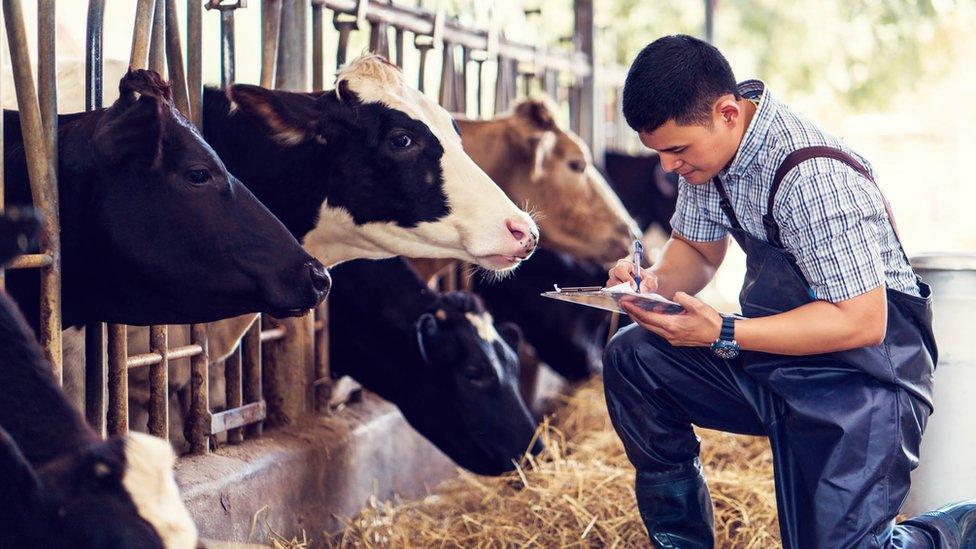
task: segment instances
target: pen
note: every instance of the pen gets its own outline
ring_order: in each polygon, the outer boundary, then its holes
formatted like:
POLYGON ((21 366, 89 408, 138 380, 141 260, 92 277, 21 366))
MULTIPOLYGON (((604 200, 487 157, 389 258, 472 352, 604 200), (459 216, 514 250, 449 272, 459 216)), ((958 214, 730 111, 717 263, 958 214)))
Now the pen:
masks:
POLYGON ((636 292, 640 294, 640 289, 641 279, 640 275, 641 269, 641 260, 643 253, 643 247, 640 239, 636 239, 634 242, 634 256, 635 272, 636 292))

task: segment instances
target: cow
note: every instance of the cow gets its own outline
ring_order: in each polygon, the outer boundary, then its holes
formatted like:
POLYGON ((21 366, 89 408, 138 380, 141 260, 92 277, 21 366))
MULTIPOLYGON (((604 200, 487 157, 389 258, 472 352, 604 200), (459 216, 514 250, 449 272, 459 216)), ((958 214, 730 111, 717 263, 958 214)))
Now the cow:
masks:
POLYGON ((478 296, 464 292, 439 293, 429 289, 402 258, 377 261, 353 261, 332 269, 336 285, 328 306, 335 321, 329 323, 330 367, 333 376, 348 375, 367 388, 398 406, 408 423, 462 467, 478 474, 495 475, 514 469, 514 464, 528 449, 537 454, 543 446, 533 440, 536 424, 518 390, 518 360, 513 349, 518 347, 519 331, 511 325, 500 325, 498 330, 478 296))
MULTIPOLYGON (((138 432, 103 440, 90 428, 57 385, 51 367, 15 304, 0 290, 0 400, 0 547, 107 548, 195 548, 198 534, 190 516, 182 502, 173 475, 174 453, 167 442, 138 432)), ((22 251, 39 224, 22 215, 15 219, 8 215, 0 219, 0 268, 16 251, 22 251)))
MULTIPOLYGON (((120 79, 120 97, 109 109, 60 116, 58 136, 58 188, 62 270, 62 317, 65 327, 98 320, 140 325, 203 322, 250 312, 268 312, 276 316, 297 316, 322 301, 331 282, 323 265, 305 252, 283 225, 232 175, 200 135, 174 108, 168 85, 153 71, 133 70, 120 79)), ((18 112, 4 111, 6 203, 32 203, 18 112)), ((8 274, 8 287, 34 327, 39 321, 38 274, 14 270, 8 274)))
POLYGON ((658 155, 654 153, 635 156, 620 152, 606 151, 604 161, 604 168, 607 180, 638 224, 642 233, 646 233, 651 227, 658 227, 666 236, 671 234, 670 220, 675 210, 678 191, 677 173, 665 172, 660 162, 658 155))

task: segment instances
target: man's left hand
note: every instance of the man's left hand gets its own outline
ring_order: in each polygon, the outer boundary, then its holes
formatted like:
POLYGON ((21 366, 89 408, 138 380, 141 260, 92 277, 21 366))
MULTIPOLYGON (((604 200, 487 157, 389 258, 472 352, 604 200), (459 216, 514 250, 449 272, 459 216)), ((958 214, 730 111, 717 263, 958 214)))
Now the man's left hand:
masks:
POLYGON ((683 292, 677 292, 672 299, 684 307, 685 312, 675 315, 670 315, 650 312, 643 309, 626 298, 621 299, 620 305, 638 325, 662 337, 674 346, 690 346, 707 347, 720 337, 722 320, 718 312, 701 301, 683 292))

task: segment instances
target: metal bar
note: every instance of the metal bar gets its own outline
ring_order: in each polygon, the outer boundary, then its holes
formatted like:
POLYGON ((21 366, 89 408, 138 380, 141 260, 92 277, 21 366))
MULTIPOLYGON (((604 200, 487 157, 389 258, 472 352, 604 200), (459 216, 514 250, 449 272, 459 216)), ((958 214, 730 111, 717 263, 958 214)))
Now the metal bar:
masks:
POLYGON ((165 40, 166 40, 165 17, 165 0, 155 0, 149 52, 149 68, 157 73, 161 75, 165 75, 166 55, 165 40))
POLYGON ((187 85, 190 108, 190 119, 198 129, 202 129, 202 94, 203 90, 202 79, 202 12, 203 8, 199 0, 187 0, 187 85))
POLYGON ((150 434, 168 440, 169 434, 169 418, 168 414, 169 408, 168 398, 169 394, 168 377, 168 335, 166 326, 150 326, 150 350, 160 355, 161 359, 158 364, 150 365, 149 370, 149 393, 148 430, 150 434))
POLYGON ((174 100, 176 107, 188 120, 191 116, 191 111, 188 94, 186 77, 183 58, 183 50, 179 31, 178 16, 176 6, 176 0, 165 0, 166 53, 170 83, 172 87, 174 100))
MULTIPOLYGON (((133 368, 150 366, 161 363, 163 358, 161 354, 156 352, 145 353, 129 356, 127 360, 127 368, 133 368)), ((193 357, 202 353, 203 349, 198 345, 186 345, 168 349, 166 358, 170 361, 193 357)))
POLYGON ((477 68, 477 95, 476 104, 477 110, 476 112, 478 117, 481 118, 485 116, 484 107, 484 89, 483 66, 484 60, 476 60, 477 68))
POLYGON ((317 91, 324 89, 324 35, 322 10, 322 6, 314 5, 312 7, 312 90, 317 91))
POLYGON ((388 36, 388 26, 384 23, 375 23, 371 25, 370 34, 370 41, 369 50, 373 53, 380 55, 389 60, 390 58, 390 52, 388 36))
POLYGON ((260 343, 268 342, 282 339, 287 336, 288 332, 286 326, 281 325, 267 330, 262 330, 260 334, 260 343))
MULTIPOLYGON (((246 332, 241 342, 243 399, 246 403, 263 402, 262 387, 262 372, 261 368, 262 360, 261 329, 262 320, 260 316, 246 332)), ((245 430, 246 438, 261 437, 263 429, 263 425, 260 421, 249 425, 245 430)))
POLYGON ((54 161, 48 154, 48 147, 32 73, 21 0, 3 0, 3 10, 18 105, 20 113, 24 146, 34 208, 45 218, 43 230, 47 248, 44 252, 51 258, 51 263, 41 269, 40 314, 40 341, 44 349, 46 358, 51 362, 56 378, 60 383, 62 372, 60 301, 60 239, 57 185, 53 167, 54 161))
POLYGON ((212 415, 209 431, 209 435, 215 435, 225 431, 228 431, 228 440, 230 441, 232 432, 240 432, 242 427, 262 422, 266 417, 267 409, 265 401, 262 400, 257 402, 247 404, 243 406, 223 411, 212 415))
POLYGON ((425 43, 421 41, 418 41, 419 35, 415 39, 415 45, 420 55, 418 74, 418 89, 421 93, 425 93, 425 79, 427 56, 429 52, 433 47, 433 43, 425 43))
POLYGON ((307 1, 297 2, 293 1, 282 4, 281 19, 281 28, 275 80, 276 88, 292 91, 308 91, 308 63, 307 24, 310 5, 307 1))
MULTIPOLYGON (((383 22, 395 27, 421 35, 433 35, 435 31, 435 15, 428 11, 399 4, 385 4, 370 2, 367 7, 365 17, 370 23, 383 22)), ((442 40, 465 46, 473 50, 488 50, 488 31, 465 26, 455 21, 443 21, 442 40)), ((583 76, 591 73, 589 57, 578 52, 571 53, 552 51, 541 56, 540 61, 549 67, 563 71, 568 71, 583 76)), ((497 54, 517 60, 529 62, 536 59, 535 47, 501 38, 498 41, 497 54)), ((313 4, 320 5, 339 13, 355 14, 358 7, 358 0, 312 0, 313 4)))
POLYGON ((714 15, 716 0, 704 0, 705 6, 704 35, 705 33, 704 39, 709 43, 714 43, 714 15))
POLYGON ((315 373, 314 397, 315 401, 315 410, 321 413, 327 412, 332 390, 329 356, 329 333, 328 329, 329 315, 327 301, 314 310, 313 338, 315 373))
POLYGON ((220 9, 221 57, 221 86, 226 87, 235 82, 236 73, 235 44, 234 27, 235 17, 233 9, 220 9))
POLYGON ((121 324, 108 324, 108 394, 107 431, 111 435, 128 433, 128 374, 126 363, 127 347, 126 326, 121 324))
POLYGON ((9 270, 47 267, 53 264, 53 259, 50 255, 41 253, 43 254, 28 254, 19 256, 10 262, 5 268, 9 270))
POLYGON ((130 54, 129 67, 137 69, 146 68, 149 45, 154 12, 154 4, 155 0, 138 0, 136 11, 130 54))
MULTIPOLYGON (((275 67, 278 54, 282 4, 281 0, 263 0, 261 10, 262 30, 260 86, 267 88, 273 88, 275 79, 275 67)), ((313 10, 313 29, 315 12, 321 17, 321 6, 317 10, 313 10)), ((322 50, 321 41, 317 49, 322 50)), ((313 45, 313 56, 315 51, 313 45)))
MULTIPOLYGON (((580 110, 580 127, 578 133, 591 149, 595 163, 599 166, 603 165, 604 153, 603 132, 603 108, 597 109, 596 105, 603 105, 593 72, 580 76, 580 99, 576 106, 580 110)), ((577 38, 580 50, 590 59, 594 58, 595 41, 594 14, 594 0, 574 0, 574 34, 577 38)))
POLYGON ((209 404, 209 385, 208 368, 209 358, 207 348, 206 329, 204 324, 193 324, 191 328, 191 343, 201 346, 203 352, 191 358, 191 379, 190 432, 189 441, 191 449, 191 453, 199 455, 208 453, 210 449, 209 440, 211 421, 211 414, 209 404))
POLYGON ((98 322, 86 323, 85 332, 85 413, 88 424, 102 436, 106 436, 107 372, 106 341, 106 327, 104 323, 98 322))
POLYGON ((402 71, 403 67, 405 50, 405 31, 397 26, 395 29, 395 41, 394 45, 395 53, 395 63, 402 71))
POLYGON ((56 32, 56 15, 55 0, 38 0, 38 96, 40 112, 48 146, 48 158, 52 160, 52 167, 56 177, 57 169, 57 147, 57 73, 55 36, 56 32))
POLYGON ((450 43, 446 42, 442 44, 442 59, 441 76, 439 90, 439 102, 441 106, 450 112, 457 112, 457 107, 456 92, 455 88, 456 80, 456 65, 454 55, 454 45, 450 43))
MULTIPOLYGON (((242 382, 242 358, 240 346, 226 359, 224 364, 225 382, 225 396, 226 400, 225 411, 235 411, 243 406, 242 382)), ((242 429, 236 427, 228 429, 227 439, 228 443, 234 444, 243 442, 244 438, 242 429)))
POLYGON ((102 108, 103 50, 104 0, 89 0, 87 17, 86 40, 86 111, 89 111, 102 108))
POLYGON ((341 17, 341 13, 336 12, 333 17, 333 22, 334 26, 339 33, 336 54, 336 67, 338 68, 342 66, 346 63, 348 54, 348 45, 349 39, 353 30, 359 30, 355 20, 347 20, 341 17))
POLYGON ((282 425, 292 423, 314 411, 314 396, 313 383, 315 379, 315 370, 313 350, 314 331, 311 313, 299 318, 282 319, 279 322, 288 328, 288 338, 266 348, 263 373, 264 392, 268 407, 268 425, 282 425))

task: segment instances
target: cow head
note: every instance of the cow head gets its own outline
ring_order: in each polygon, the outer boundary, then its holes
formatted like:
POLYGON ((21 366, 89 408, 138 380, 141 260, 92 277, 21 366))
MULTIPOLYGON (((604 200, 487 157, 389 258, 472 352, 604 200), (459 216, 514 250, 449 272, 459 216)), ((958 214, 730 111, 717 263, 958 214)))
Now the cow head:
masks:
POLYGON ((109 439, 36 469, 29 464, 7 433, 0 429, 0 514, 0 545, 66 548, 194 548, 197 541, 196 529, 180 498, 172 471, 175 456, 166 441, 138 433, 109 439))
POLYGON ((307 254, 281 223, 231 174, 198 132, 174 109, 168 85, 153 71, 131 70, 120 81, 120 97, 94 124, 91 146, 97 175, 78 223, 86 229, 65 234, 65 254, 73 241, 76 249, 89 250, 87 257, 72 257, 71 262, 85 268, 86 308, 100 320, 138 324, 202 322, 248 312, 265 311, 278 316, 299 314, 323 300, 331 282, 323 266, 307 254))
MULTIPOLYGON (((417 390, 397 403, 406 418, 416 429, 461 466, 476 473, 495 475, 514 469, 513 460, 517 460, 528 450, 537 425, 520 396, 518 384, 518 358, 513 350, 518 344, 518 329, 511 325, 506 326, 507 341, 496 331, 492 319, 476 296, 468 293, 455 292, 442 295, 416 322, 418 344, 425 366, 418 374, 417 390)), ((543 447, 537 442, 531 450, 537 454, 543 447)))
POLYGON ((303 152, 324 189, 319 222, 304 238, 305 247, 332 265, 353 258, 381 258, 395 256, 458 258, 491 270, 505 272, 532 254, 538 239, 538 228, 528 214, 517 208, 480 168, 464 153, 454 120, 441 106, 407 84, 400 70, 378 56, 364 55, 338 71, 336 89, 319 95, 273 91, 250 85, 235 85, 226 90, 235 107, 253 117, 282 146, 303 152))
POLYGON ((528 99, 516 104, 510 114, 490 121, 459 121, 466 150, 492 177, 515 203, 526 205, 541 214, 539 222, 548 247, 569 253, 581 259, 609 262, 626 256, 636 233, 636 226, 615 194, 594 166, 589 150, 580 138, 557 124, 554 107, 545 99, 528 99))

